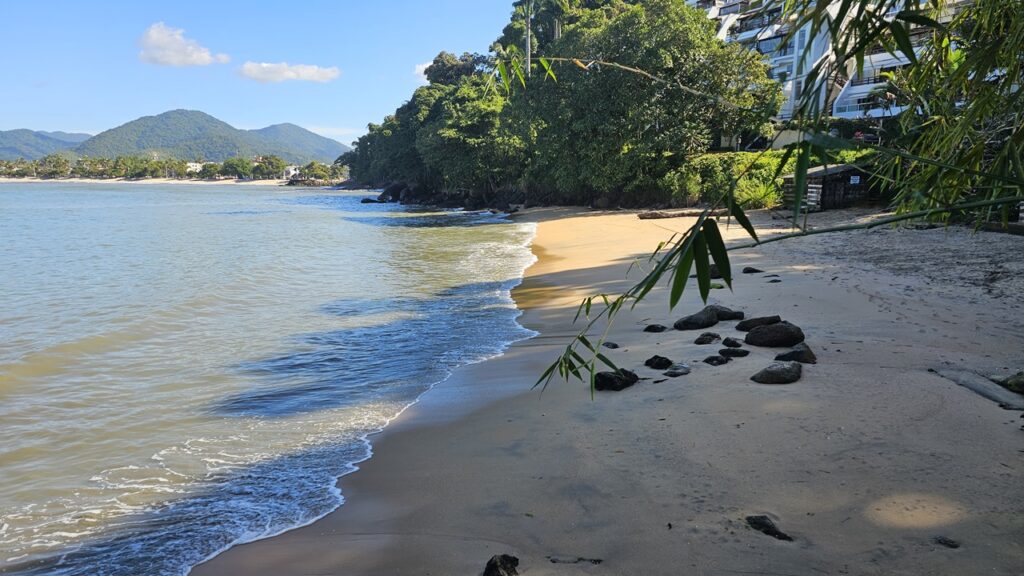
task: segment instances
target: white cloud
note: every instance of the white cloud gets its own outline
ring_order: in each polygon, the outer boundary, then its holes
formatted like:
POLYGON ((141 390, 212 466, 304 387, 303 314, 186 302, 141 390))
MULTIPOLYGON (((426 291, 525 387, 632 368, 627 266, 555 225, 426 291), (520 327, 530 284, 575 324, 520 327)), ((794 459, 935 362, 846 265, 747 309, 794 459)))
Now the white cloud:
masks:
POLYGON ((241 69, 242 75, 260 82, 307 81, 324 83, 335 79, 340 76, 340 70, 336 67, 322 67, 314 65, 297 64, 292 65, 285 62, 277 63, 253 62, 249 61, 244 63, 241 69))
POLYGON ((416 65, 414 69, 414 74, 420 79, 421 83, 425 84, 429 83, 426 77, 426 69, 432 64, 432 60, 424 63, 416 65))
POLYGON ((184 37, 184 30, 168 27, 162 22, 158 22, 149 27, 138 41, 141 48, 139 57, 142 61, 157 65, 182 67, 183 66, 204 66, 216 63, 226 63, 230 61, 230 57, 225 54, 213 54, 195 40, 184 37))

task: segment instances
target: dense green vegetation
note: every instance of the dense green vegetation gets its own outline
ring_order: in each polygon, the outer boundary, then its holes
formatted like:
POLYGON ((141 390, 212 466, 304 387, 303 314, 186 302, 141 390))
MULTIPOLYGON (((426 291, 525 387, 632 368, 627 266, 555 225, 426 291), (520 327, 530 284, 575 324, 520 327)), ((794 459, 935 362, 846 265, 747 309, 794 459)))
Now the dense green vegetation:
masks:
POLYGON ((224 161, 232 157, 278 156, 290 163, 304 163, 314 160, 329 162, 349 149, 344 145, 291 124, 280 124, 257 130, 240 130, 205 113, 187 110, 174 110, 157 115, 140 118, 99 134, 78 146, 74 151, 83 156, 110 158, 120 156, 152 156, 190 160, 224 161))
MULTIPOLYGON (((535 2, 531 40, 532 56, 573 56, 589 60, 552 65, 553 80, 531 82, 528 90, 499 90, 493 84, 494 56, 440 54, 426 71, 430 84, 417 90, 409 101, 358 140, 355 150, 338 159, 351 167, 353 179, 375 187, 398 181, 411 186, 413 199, 468 205, 510 202, 616 205, 687 204, 697 200, 687 166, 730 134, 763 135, 770 132, 769 118, 778 112, 782 97, 759 54, 715 38, 715 26, 703 12, 676 0, 592 0, 585 2, 535 2), (591 62, 590 58, 615 62, 646 71, 658 79, 591 62)), ((516 2, 512 20, 493 47, 498 60, 525 44, 524 2, 516 2)))

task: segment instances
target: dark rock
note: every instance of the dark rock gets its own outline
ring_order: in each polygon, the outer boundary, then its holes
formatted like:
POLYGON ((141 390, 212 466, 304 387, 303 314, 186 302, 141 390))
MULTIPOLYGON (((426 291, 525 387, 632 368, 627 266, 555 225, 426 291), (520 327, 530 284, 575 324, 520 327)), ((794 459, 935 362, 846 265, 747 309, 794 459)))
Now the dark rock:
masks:
POLYGON ((707 332, 702 334, 693 342, 698 345, 705 345, 710 344, 720 339, 720 335, 716 333, 707 332))
POLYGON ((708 328, 718 323, 718 319, 717 312, 709 306, 698 312, 689 316, 677 320, 674 324, 675 330, 692 330, 708 328))
POLYGON ((815 355, 811 349, 804 343, 800 343, 795 346, 793 350, 780 354, 775 357, 775 361, 793 361, 808 364, 816 364, 817 360, 815 355))
POLYGON ((668 377, 673 378, 686 375, 690 373, 691 371, 690 367, 684 363, 676 363, 669 367, 667 371, 662 374, 668 377))
POLYGON ((801 329, 797 326, 785 321, 776 323, 758 326, 749 331, 745 339, 746 344, 765 347, 792 347, 804 341, 805 337, 801 329))
POLYGON ((609 349, 617 349, 621 347, 617 344, 618 343, 613 342, 605 342, 601 345, 609 349))
POLYGON ((621 391, 635 384, 639 379, 637 375, 629 370, 621 369, 616 371, 600 372, 595 375, 595 389, 599 391, 621 391))
POLYGON ((758 326, 766 325, 781 322, 781 318, 777 315, 772 316, 751 318, 741 321, 736 325, 736 329, 740 331, 746 332, 758 326))
POLYGON ((742 320, 745 316, 743 311, 735 311, 724 306, 718 305, 711 305, 708 307, 714 310, 719 321, 742 320))
POLYGON ((754 267, 748 267, 750 266, 742 268, 742 273, 746 274, 750 274, 763 273, 763 271, 754 267))
POLYGON ((772 279, 767 282, 768 283, 780 283, 783 282, 779 279, 772 279))
POLYGON ((738 340, 732 337, 728 337, 723 340, 723 345, 730 348, 740 348, 743 344, 738 340))
POLYGON ((643 331, 650 333, 660 333, 666 331, 668 327, 658 324, 652 324, 645 327, 643 331))
POLYGON ((1001 382, 998 383, 1009 390, 1017 393, 1024 394, 1024 372, 1023 372, 1007 378, 1001 382))
POLYGON ((380 201, 376 199, 370 198, 362 198, 360 202, 360 203, 365 204, 371 204, 380 203, 380 201))
POLYGON ((962 545, 957 541, 952 539, 944 536, 937 536, 932 539, 932 542, 938 545, 953 549, 958 549, 962 545))
POLYGON ((482 576, 518 576, 517 568, 519 564, 519 560, 517 557, 505 554, 493 556, 487 563, 482 576))
POLYGON ((710 356, 704 359, 703 362, 713 366, 720 366, 725 364, 729 362, 731 358, 716 355, 714 356, 710 356))
POLYGON ((408 187, 405 183, 397 182, 385 187, 378 199, 379 202, 398 202, 400 199, 402 194, 408 187))
POLYGON ((795 382, 799 380, 802 374, 802 365, 798 362, 775 362, 754 375, 750 378, 755 382, 763 384, 787 384, 795 382))
POLYGON ((664 370, 669 368, 673 365, 673 361, 668 358, 656 355, 645 361, 645 366, 658 370, 664 370))
POLYGON ((779 275, 777 274, 770 274, 763 276, 763 278, 779 278, 779 275))
POLYGON ((769 517, 762 515, 746 516, 746 523, 753 529, 780 540, 787 541, 793 541, 793 538, 781 531, 769 517))
POLYGON ((547 556, 549 561, 554 564, 588 564, 598 565, 602 563, 602 559, 595 558, 573 557, 567 557, 547 556))
POLYGON ((724 348, 719 351, 719 355, 723 357, 730 358, 734 358, 745 357, 749 355, 750 351, 745 349, 729 348, 724 348))

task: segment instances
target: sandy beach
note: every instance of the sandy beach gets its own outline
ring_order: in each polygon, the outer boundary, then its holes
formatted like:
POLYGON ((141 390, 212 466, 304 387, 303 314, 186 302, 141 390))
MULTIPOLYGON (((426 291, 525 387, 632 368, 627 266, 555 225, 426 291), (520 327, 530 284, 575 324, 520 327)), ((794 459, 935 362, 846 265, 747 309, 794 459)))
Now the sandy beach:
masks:
MULTIPOLYGON (((660 287, 633 311, 620 314, 607 339, 621 345, 607 354, 645 379, 625 391, 591 394, 585 384, 556 381, 542 393, 529 387, 572 337, 575 309, 584 295, 622 292, 641 275, 628 266, 690 220, 640 220, 628 212, 598 213, 572 209, 541 209, 516 216, 536 223, 535 264, 514 296, 524 312, 519 321, 541 335, 514 345, 500 358, 462 368, 373 439, 375 455, 339 482, 347 503, 320 521, 273 538, 235 547, 193 570, 196 576, 261 575, 479 574, 492 554, 515 554, 522 574, 668 575, 689 574, 1013 575, 1024 571, 1024 434, 1020 412, 1007 410, 933 371, 954 369, 989 374, 1024 371, 1024 238, 962 229, 883 229, 808 237, 732 252, 733 267, 756 266, 763 274, 737 274, 733 290, 712 290, 711 300, 754 316, 777 314, 801 327, 818 359, 795 384, 768 387, 749 379, 780 351, 749 346, 750 355, 716 368, 701 361, 722 346, 693 344, 700 331, 642 332, 647 323, 668 324, 703 307, 692 285, 675 311, 668 310, 666 289, 660 287), (692 374, 670 379, 642 364, 655 353, 691 365, 692 374), (747 527, 746 516, 768 515, 793 541, 778 540, 747 527)), ((815 225, 873 217, 868 211, 849 210, 812 215, 815 225)), ((753 220, 763 235, 788 231, 786 224, 760 212, 753 220)), ((732 321, 708 330, 742 338, 732 321)), ((734 226, 727 239, 744 238, 734 226)))

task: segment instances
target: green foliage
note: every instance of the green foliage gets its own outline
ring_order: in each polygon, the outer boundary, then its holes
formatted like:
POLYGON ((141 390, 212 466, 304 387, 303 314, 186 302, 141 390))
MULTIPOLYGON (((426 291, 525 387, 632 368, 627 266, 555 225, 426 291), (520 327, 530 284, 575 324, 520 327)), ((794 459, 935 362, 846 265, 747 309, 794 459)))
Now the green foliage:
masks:
POLYGON ((220 170, 220 175, 240 179, 246 179, 251 177, 253 173, 253 162, 247 158, 237 157, 232 157, 224 161, 220 170))
POLYGON ((57 154, 51 154, 44 157, 37 162, 36 171, 37 176, 41 178, 64 178, 70 175, 72 166, 70 161, 64 156, 57 154))
POLYGON ((199 179, 214 179, 219 176, 222 168, 220 164, 212 162, 204 163, 196 175, 199 179))
POLYGON ((253 179, 259 180, 274 179, 282 179, 284 171, 287 165, 283 159, 273 155, 268 156, 262 156, 257 159, 255 166, 253 166, 251 172, 253 179))
POLYGON ((429 83, 454 85, 458 84, 461 79, 476 74, 489 68, 492 64, 491 59, 485 55, 466 53, 459 57, 447 52, 442 51, 425 70, 425 75, 429 83))

